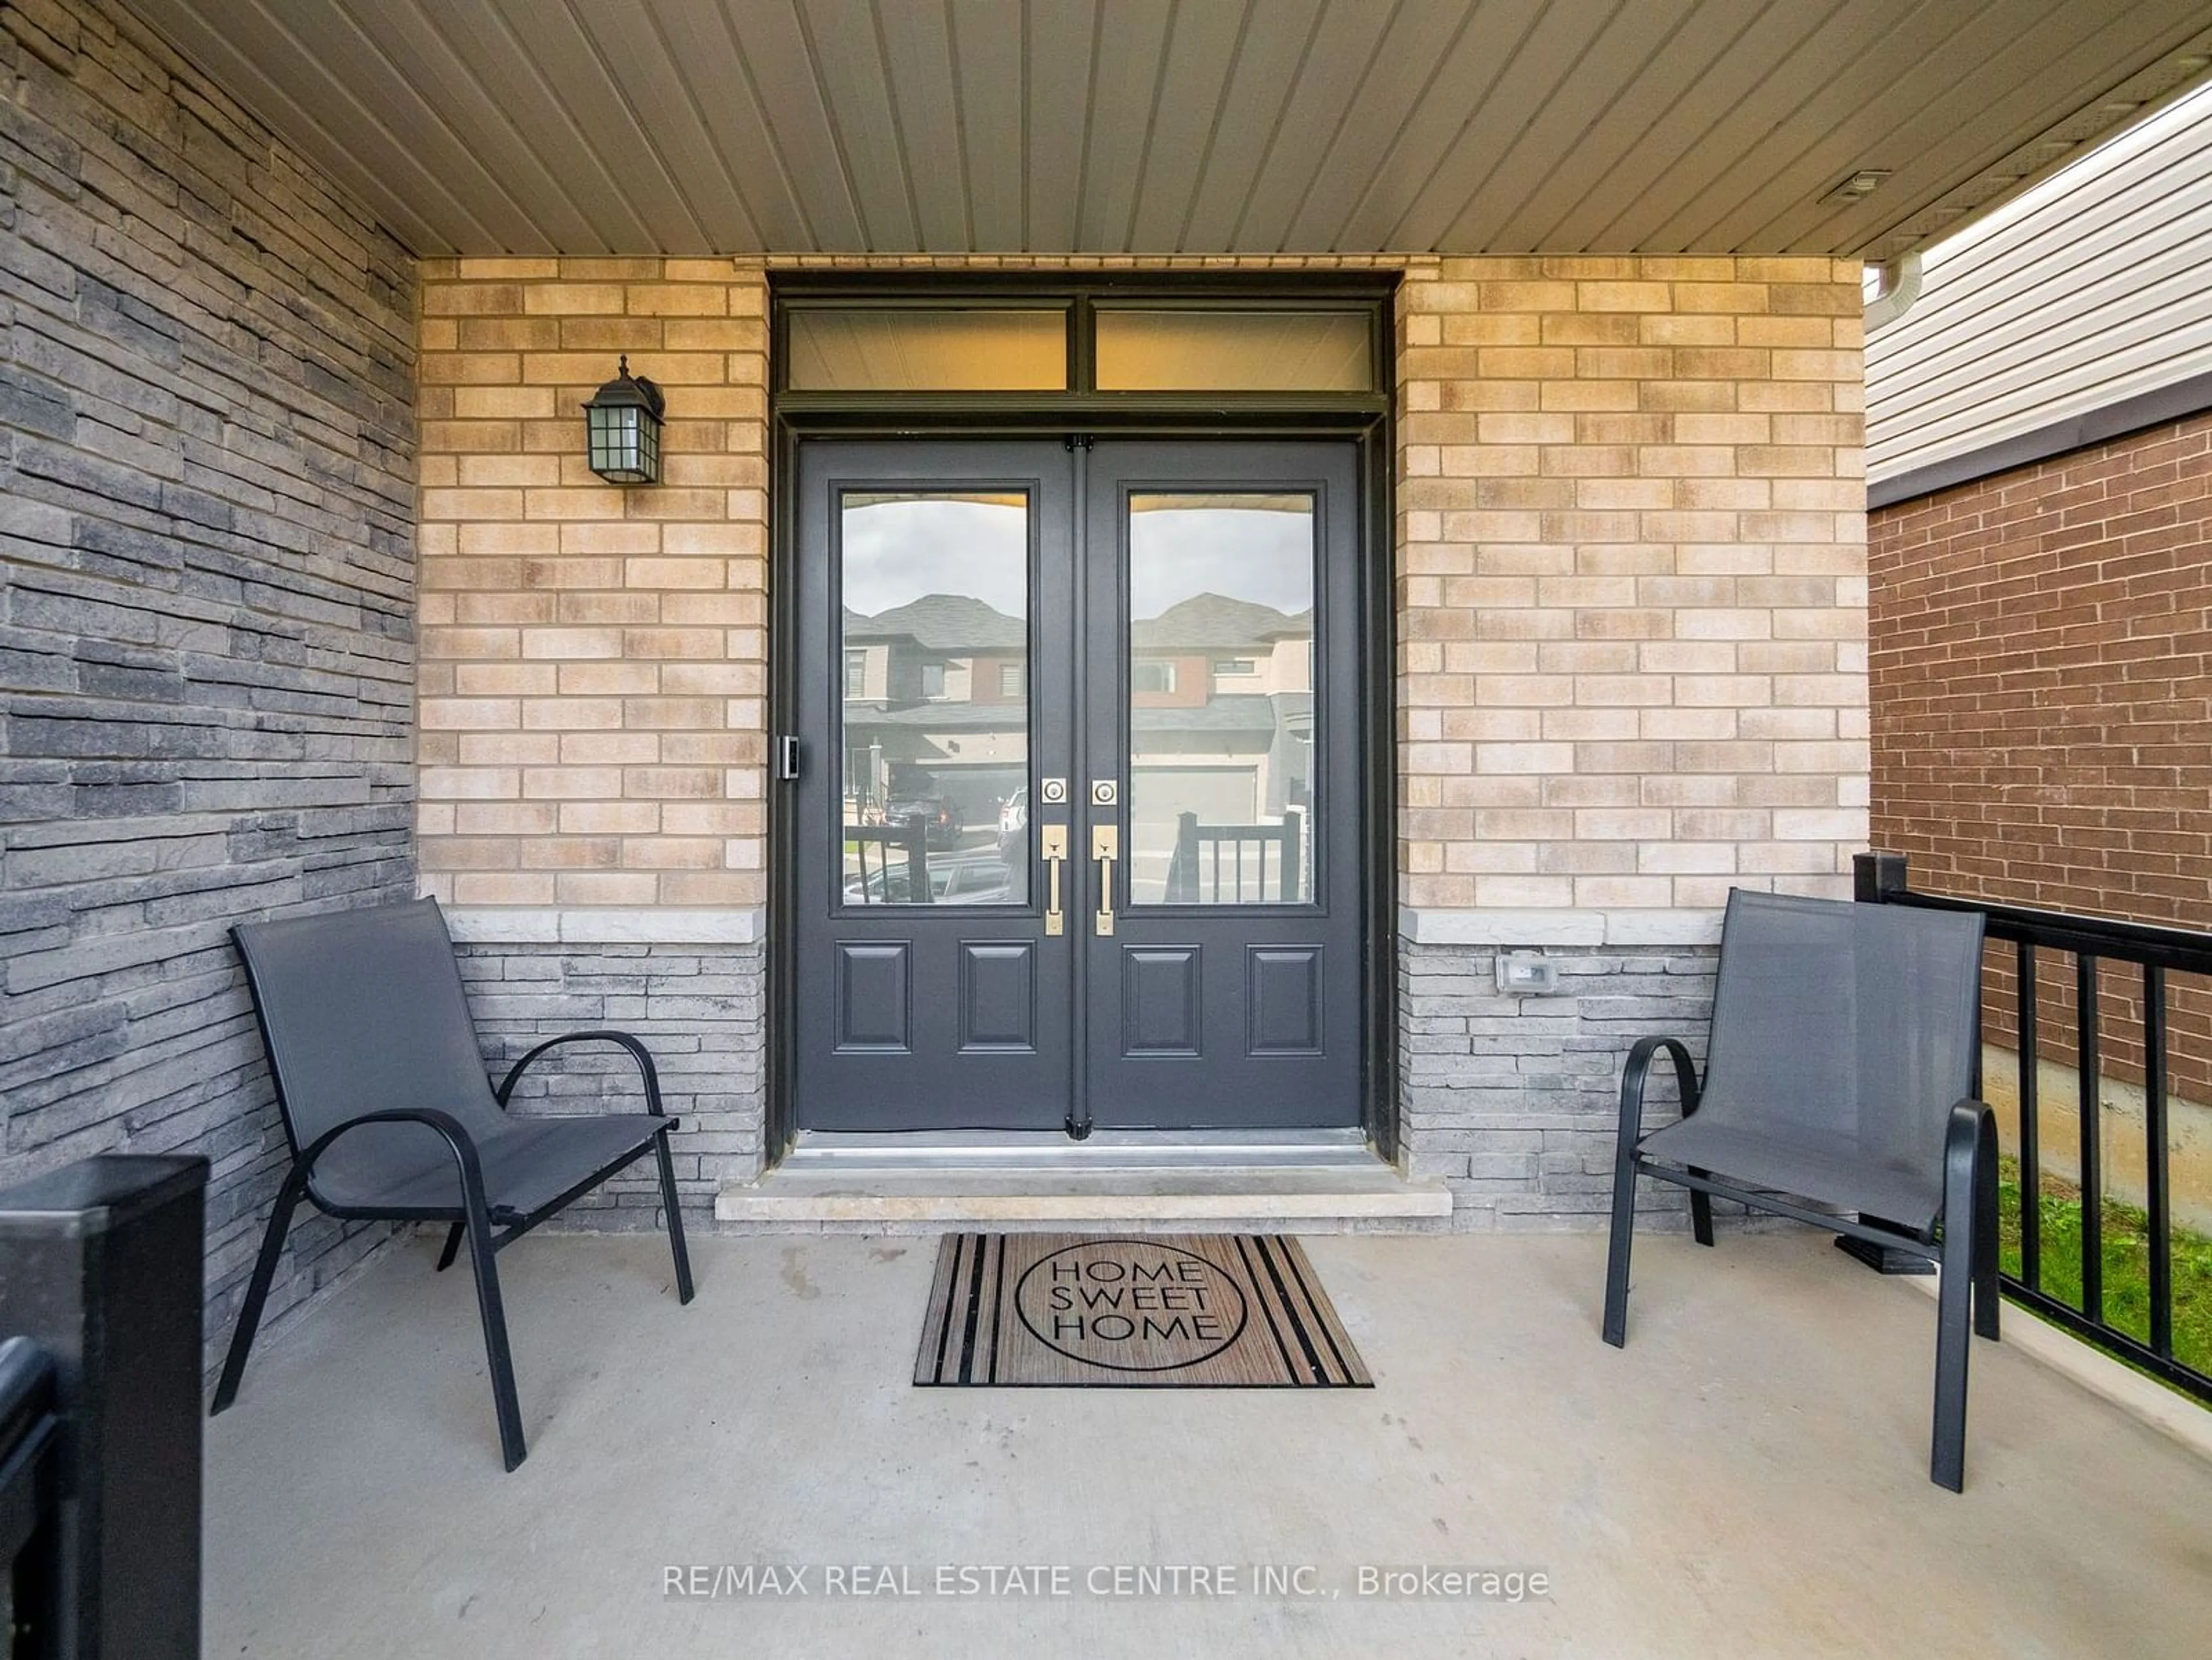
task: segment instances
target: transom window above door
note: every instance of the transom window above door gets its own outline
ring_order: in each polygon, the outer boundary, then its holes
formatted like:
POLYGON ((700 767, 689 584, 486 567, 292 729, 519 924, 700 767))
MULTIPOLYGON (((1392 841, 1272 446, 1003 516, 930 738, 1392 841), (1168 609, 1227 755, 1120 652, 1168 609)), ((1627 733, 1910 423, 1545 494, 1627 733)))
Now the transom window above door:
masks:
POLYGON ((884 397, 1054 395, 1102 398, 1231 394, 1288 397, 1375 395, 1381 384, 1386 320, 1373 283, 1340 290, 1286 287, 1267 291, 1223 291, 1136 283, 1048 289, 1015 286, 998 295, 937 289, 879 292, 780 287, 775 356, 781 393, 884 397))

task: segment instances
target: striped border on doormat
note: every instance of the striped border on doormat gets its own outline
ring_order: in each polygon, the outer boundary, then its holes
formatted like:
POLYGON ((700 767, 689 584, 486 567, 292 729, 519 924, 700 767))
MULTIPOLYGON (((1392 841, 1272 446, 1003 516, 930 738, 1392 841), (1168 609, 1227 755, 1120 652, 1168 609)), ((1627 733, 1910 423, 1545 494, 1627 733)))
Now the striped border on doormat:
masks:
POLYGON ((1005 1387, 1372 1387, 1372 1381, 1298 1243, 1287 1237, 1244 1234, 1121 1237, 1040 1233, 959 1233, 943 1237, 915 1368, 916 1385, 1005 1387))

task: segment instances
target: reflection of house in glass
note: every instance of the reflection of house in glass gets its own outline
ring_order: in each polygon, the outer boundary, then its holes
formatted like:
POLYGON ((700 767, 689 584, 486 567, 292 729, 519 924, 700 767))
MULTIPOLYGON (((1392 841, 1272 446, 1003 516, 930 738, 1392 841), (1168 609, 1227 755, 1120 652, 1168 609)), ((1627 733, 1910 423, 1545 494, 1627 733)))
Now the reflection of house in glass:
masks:
POLYGON ((1026 784, 1028 752, 1027 633, 1025 623, 972 597, 934 593, 870 618, 848 609, 844 615, 845 786, 853 821, 875 823, 892 802, 930 797, 941 800, 952 821, 939 830, 994 823, 1002 804, 1026 784))
MULTIPOLYGON (((1312 739, 1311 617, 1208 593, 1190 597, 1130 626, 1129 897, 1139 903, 1280 900, 1306 894, 1312 739), (1237 827, 1265 831, 1237 838, 1221 833, 1237 827)), ((842 618, 845 823, 920 831, 931 869, 941 874, 1003 849, 1018 889, 1029 857, 1026 837, 997 832, 1025 830, 1030 707, 1026 623, 973 597, 935 593, 870 617, 848 609, 842 618)), ((854 846, 850 877, 862 882, 875 865, 854 846)))
POLYGON ((1129 883, 1134 902, 1276 901, 1306 897, 1312 739, 1312 617, 1206 592, 1130 625, 1129 883), (1239 826, 1270 826, 1269 834, 1234 836, 1209 834, 1239 826))

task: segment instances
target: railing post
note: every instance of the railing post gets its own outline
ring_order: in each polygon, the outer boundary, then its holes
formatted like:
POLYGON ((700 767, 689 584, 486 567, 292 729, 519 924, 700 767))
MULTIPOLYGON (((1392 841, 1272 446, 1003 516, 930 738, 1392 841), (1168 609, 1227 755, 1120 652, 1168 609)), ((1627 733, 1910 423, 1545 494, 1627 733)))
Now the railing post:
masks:
POLYGON ((2142 969, 2146 1122, 2146 1203, 2149 1231, 2149 1340, 2151 1347, 2163 1359, 2173 1358, 2172 1335, 2172 1231, 2167 1119, 2167 1030, 2165 970, 2153 964, 2142 969))
POLYGON ((2030 1290, 2040 1290, 2039 1012, 2036 947, 2025 938, 2016 944, 2016 977, 2018 991, 2017 1082, 2021 1281, 2030 1290))
POLYGON ((1198 900, 1198 820, 1194 812, 1178 812, 1176 840, 1169 869, 1164 897, 1167 903, 1194 903, 1198 900))
POLYGON ((929 886, 927 824, 916 818, 904 827, 904 848, 908 875, 909 902, 917 904, 930 903, 933 897, 929 886))
POLYGON ((1876 851, 1868 851, 1853 854, 1854 899, 1859 903, 1887 903, 1908 891, 1907 855, 1876 851))
POLYGON ((198 1660, 200 1650, 202 1349, 204 1190, 210 1166, 205 1158, 104 1156, 85 1159, 0 1193, 0 1332, 32 1337, 55 1358, 64 1466, 59 1597, 64 1651, 76 1660, 198 1660))
POLYGON ((2101 1093, 2100 959, 2090 952, 2077 952, 2077 1094, 2080 1139, 2077 1171, 2081 1218, 2081 1280, 2082 1313, 2092 1322, 2104 1321, 2102 1236, 2102 1170, 2100 1113, 2101 1093))

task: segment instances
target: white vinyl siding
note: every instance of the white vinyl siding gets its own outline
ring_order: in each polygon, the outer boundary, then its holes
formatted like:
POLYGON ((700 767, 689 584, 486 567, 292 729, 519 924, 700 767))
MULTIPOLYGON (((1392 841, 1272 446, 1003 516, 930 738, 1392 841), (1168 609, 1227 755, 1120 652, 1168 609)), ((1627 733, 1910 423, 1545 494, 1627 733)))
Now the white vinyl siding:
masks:
POLYGON ((2212 86, 2192 94, 1925 253, 1921 295, 1899 319, 1870 335, 1868 344, 1869 478, 1876 483, 2212 372, 2212 86))

